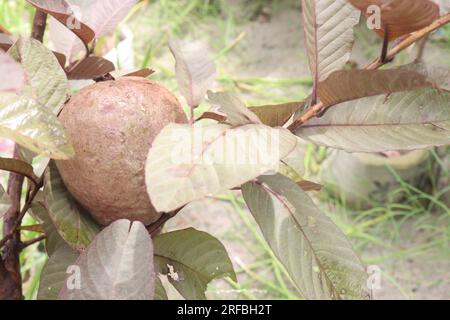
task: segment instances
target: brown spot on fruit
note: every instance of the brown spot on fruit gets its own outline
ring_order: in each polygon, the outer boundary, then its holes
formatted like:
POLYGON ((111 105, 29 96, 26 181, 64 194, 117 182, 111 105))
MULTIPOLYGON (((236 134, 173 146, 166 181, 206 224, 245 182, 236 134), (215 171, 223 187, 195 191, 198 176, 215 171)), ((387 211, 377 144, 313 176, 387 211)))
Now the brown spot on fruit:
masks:
POLYGON ((151 144, 158 133, 169 123, 187 123, 187 119, 176 97, 162 86, 146 79, 138 77, 124 77, 113 81, 99 82, 82 89, 69 100, 59 117, 72 138, 76 156, 69 160, 55 161, 58 169, 69 191, 93 216, 100 224, 105 225, 122 218, 141 221, 147 225, 155 221, 161 216, 151 205, 145 186, 145 161, 151 144))

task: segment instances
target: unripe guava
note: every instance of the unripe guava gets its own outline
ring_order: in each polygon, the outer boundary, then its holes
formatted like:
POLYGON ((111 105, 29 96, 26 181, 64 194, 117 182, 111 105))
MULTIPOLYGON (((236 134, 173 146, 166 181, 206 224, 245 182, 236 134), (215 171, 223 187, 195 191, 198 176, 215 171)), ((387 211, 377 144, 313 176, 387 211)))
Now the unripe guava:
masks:
POLYGON ((151 204, 145 185, 145 160, 152 142, 159 132, 169 123, 186 123, 187 119, 176 97, 162 86, 146 79, 135 77, 124 77, 113 81, 98 82, 82 89, 68 101, 59 117, 71 138, 75 151, 75 156, 69 160, 56 161, 57 167, 68 190, 82 206, 86 208, 100 224, 106 225, 118 219, 137 220, 149 225, 161 216, 151 204))

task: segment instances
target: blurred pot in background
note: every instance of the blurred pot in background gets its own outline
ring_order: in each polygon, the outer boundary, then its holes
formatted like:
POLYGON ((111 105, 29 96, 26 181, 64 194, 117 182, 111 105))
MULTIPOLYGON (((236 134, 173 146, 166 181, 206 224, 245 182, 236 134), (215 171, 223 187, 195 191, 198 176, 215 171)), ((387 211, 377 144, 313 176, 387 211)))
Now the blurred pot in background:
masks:
POLYGON ((420 189, 426 188, 429 183, 427 178, 429 171, 428 161, 432 161, 428 150, 421 150, 413 151, 402 154, 395 152, 383 154, 353 153, 349 153, 339 150, 332 150, 323 164, 320 179, 326 190, 334 197, 342 200, 345 205, 354 209, 367 209, 388 202, 401 202, 404 192, 398 192, 400 185, 399 179, 420 189))

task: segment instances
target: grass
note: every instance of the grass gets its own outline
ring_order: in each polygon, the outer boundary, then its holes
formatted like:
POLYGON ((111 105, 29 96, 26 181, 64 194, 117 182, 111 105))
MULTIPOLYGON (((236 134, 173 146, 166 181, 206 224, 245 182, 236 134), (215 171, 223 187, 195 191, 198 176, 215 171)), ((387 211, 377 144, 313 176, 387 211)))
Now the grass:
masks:
MULTIPOLYGON (((167 41, 171 37, 207 39, 218 68, 218 89, 233 91, 244 97, 247 104, 279 103, 306 98, 312 84, 310 78, 272 78, 249 75, 237 76, 226 67, 234 63, 232 57, 237 55, 248 38, 244 26, 257 15, 259 8, 268 6, 274 13, 287 5, 291 6, 298 1, 275 1, 261 0, 249 1, 248 12, 243 15, 224 1, 202 0, 160 0, 156 1, 142 1, 129 16, 127 23, 135 35, 134 49, 138 66, 156 68, 158 72, 152 78, 175 91, 177 86, 173 70, 173 61, 167 49, 167 41)), ((404 195, 404 200, 397 202, 378 203, 367 210, 354 210, 345 205, 345 199, 323 193, 319 196, 321 208, 331 217, 350 239, 367 264, 376 264, 381 266, 383 277, 402 298, 414 298, 414 292, 404 280, 400 281, 390 264, 394 263, 407 271, 409 259, 448 259, 450 255, 450 210, 444 198, 450 194, 450 185, 439 185, 439 180, 450 180, 449 164, 444 162, 449 150, 431 150, 433 161, 438 167, 439 175, 430 166, 428 176, 432 186, 430 191, 426 192, 402 180, 396 172, 387 167, 397 182, 397 188, 391 193, 404 195)), ((234 193, 228 193, 216 198, 230 204, 234 210, 230 217, 234 226, 243 232, 227 234, 228 240, 240 243, 254 259, 251 263, 236 261, 238 275, 241 280, 238 284, 228 280, 226 286, 235 293, 235 298, 256 299, 266 298, 281 299, 300 299, 285 270, 263 239, 254 221, 245 209, 242 198, 234 193)), ((15 34, 26 34, 31 28, 32 8, 23 1, 0 0, 0 23, 15 34)), ((39 274, 47 256, 37 249, 37 244, 23 251, 21 258, 23 274, 25 281, 25 297, 30 300, 36 296, 39 274)), ((306 176, 311 178, 317 175, 328 150, 308 145, 305 159, 306 176)), ((363 45, 362 55, 368 59, 377 55, 379 51, 377 38, 359 28, 356 35, 363 45)), ((450 25, 439 32, 433 41, 449 47, 450 25)), ((37 235, 26 231, 25 240, 31 239, 37 235)), ((27 217, 26 224, 35 224, 31 217, 27 217)), ((400 60, 407 60, 405 53, 400 60)))

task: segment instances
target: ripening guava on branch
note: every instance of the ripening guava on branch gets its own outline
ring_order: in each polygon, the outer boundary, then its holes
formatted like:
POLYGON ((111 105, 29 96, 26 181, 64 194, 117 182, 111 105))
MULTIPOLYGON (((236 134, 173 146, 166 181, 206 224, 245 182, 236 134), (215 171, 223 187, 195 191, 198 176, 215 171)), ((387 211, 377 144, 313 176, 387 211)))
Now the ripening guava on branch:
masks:
POLYGON ((151 204, 145 186, 145 160, 152 142, 159 132, 169 123, 186 123, 187 119, 176 97, 164 87, 147 79, 135 77, 124 77, 116 80, 95 83, 82 89, 69 100, 60 115, 60 119, 71 137, 75 151, 75 156, 69 160, 62 160, 55 162, 67 188, 80 204, 86 208, 100 224, 106 225, 118 219, 137 220, 149 225, 161 216, 151 204))

